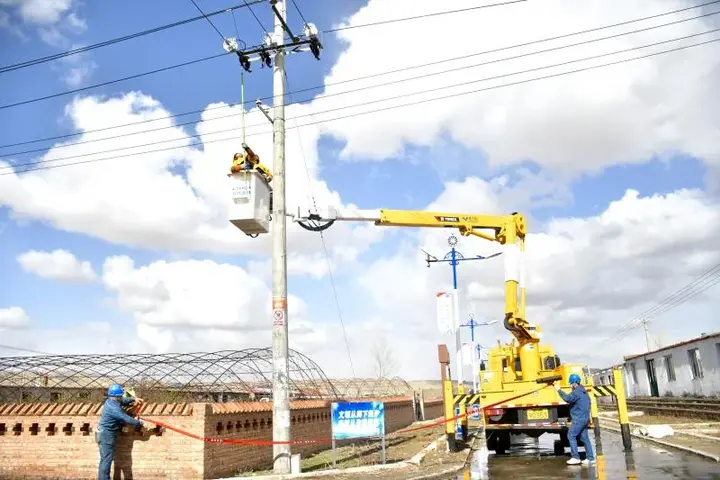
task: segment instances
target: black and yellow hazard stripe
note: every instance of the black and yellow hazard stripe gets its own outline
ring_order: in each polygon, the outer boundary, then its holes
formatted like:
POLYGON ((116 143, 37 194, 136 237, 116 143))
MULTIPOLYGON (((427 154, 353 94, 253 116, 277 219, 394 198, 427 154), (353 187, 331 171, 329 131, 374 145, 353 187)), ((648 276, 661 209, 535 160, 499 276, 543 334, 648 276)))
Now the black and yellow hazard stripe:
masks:
POLYGON ((481 394, 456 394, 453 398, 453 405, 457 406, 458 405, 463 404, 468 405, 472 405, 480 402, 481 394))
POLYGON ((592 393, 595 397, 608 396, 616 396, 616 390, 614 385, 594 385, 592 393))

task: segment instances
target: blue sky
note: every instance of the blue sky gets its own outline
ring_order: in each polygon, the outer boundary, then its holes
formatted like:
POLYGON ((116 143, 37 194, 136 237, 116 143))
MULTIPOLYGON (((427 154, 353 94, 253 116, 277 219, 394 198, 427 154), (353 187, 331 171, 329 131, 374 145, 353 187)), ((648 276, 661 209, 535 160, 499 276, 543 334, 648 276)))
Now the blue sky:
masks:
MULTIPOLYGON (((339 192, 344 204, 352 203, 365 208, 423 209, 448 191, 451 183, 461 183, 471 177, 490 182, 505 174, 508 178, 507 191, 517 189, 521 168, 571 193, 550 205, 542 201, 502 206, 510 211, 521 209, 542 229, 557 218, 584 218, 602 214, 611 202, 620 200, 628 189, 638 190, 640 197, 669 194, 683 188, 704 190, 709 153, 688 143, 671 147, 681 153, 661 160, 658 155, 669 149, 665 144, 638 160, 638 151, 654 150, 652 145, 620 153, 619 159, 584 168, 565 168, 529 141, 527 151, 512 155, 488 142, 487 146, 464 140, 452 121, 437 116, 443 128, 429 147, 406 141, 400 151, 385 150, 380 161, 359 147, 347 159, 340 154, 347 145, 342 136, 352 137, 351 126, 326 131, 311 148, 317 149, 319 175, 331 191, 339 192), (515 161, 501 160, 510 154, 515 161)), ((50 251, 62 248, 91 263, 99 273, 105 258, 116 255, 130 256, 138 266, 164 259, 170 262, 185 258, 205 259, 247 267, 247 262, 268 257, 216 251, 177 252, 169 248, 137 248, 119 241, 112 243, 82 231, 63 231, 40 219, 10 220, 11 205, 0 196, 0 225, 9 222, 0 239, 0 307, 21 306, 32 319, 33 328, 66 327, 92 321, 109 322, 119 329, 127 329, 133 315, 118 310, 111 301, 113 295, 102 283, 76 284, 55 281, 23 271, 16 258, 27 250, 50 251)), ((60 52, 74 46, 87 45, 197 15, 191 2, 180 2, 170 8, 159 3, 131 1, 121 3, 75 3, 54 23, 38 24, 22 18, 17 10, 7 9, 12 26, 21 31, 23 38, 9 28, 0 28, 0 44, 12 47, 0 49, 0 66, 60 52), (53 46, 40 39, 40 30, 53 28, 63 35, 53 46), (71 31, 66 23, 69 12, 82 19, 88 28, 71 31)), ((82 87, 222 52, 220 39, 206 21, 197 22, 95 50, 78 60, 95 64, 91 74, 75 87, 82 87)), ((213 102, 237 103, 240 99, 239 82, 240 66, 229 56, 84 92, 80 95, 119 96, 134 90, 150 95, 172 114, 201 109, 213 102)), ((318 62, 308 53, 288 58, 288 73, 293 91, 322 85, 336 64, 345 69, 350 61, 357 76, 377 71, 373 61, 393 63, 383 55, 397 55, 389 51, 377 51, 377 59, 357 60, 355 51, 362 34, 370 42, 383 32, 371 28, 354 30, 351 42, 342 41, 334 34, 324 34, 322 60, 318 62)), ((372 247, 361 252, 353 268, 339 266, 335 276, 342 309, 348 322, 359 325, 370 317, 388 318, 393 313, 369 308, 367 293, 360 293, 357 281, 375 262, 401 255, 415 234, 392 232, 372 247)), ((62 113, 73 97, 69 95, 12 108, 0 109, 0 145, 72 133, 74 127, 62 113)), ((61 77, 73 66, 61 60, 0 74, 1 105, 61 92, 70 88, 61 77)), ((301 275, 290 278, 290 291, 308 303, 308 317, 322 324, 336 324, 337 317, 328 276, 317 278, 301 275)), ((367 4, 359 1, 324 2, 305 0, 298 2, 305 16, 322 30, 334 27, 367 4)), ((253 72, 245 75, 247 100, 272 95, 271 71, 253 63, 253 72)), ((254 18, 244 8, 235 12, 241 38, 249 45, 261 42, 261 31, 254 18)), ((0 158, 21 162, 32 161, 38 154, 10 155, 25 149, 53 146, 52 142, 0 149, 0 158)), ((236 36, 232 15, 224 13, 211 19, 224 35, 236 36)), ((107 162, 107 172, 134 168, 135 159, 120 159, 107 162)), ((207 13, 231 5, 227 1, 207 0, 198 3, 207 13)), ((272 20, 265 4, 252 7, 268 28, 272 20)), ((372 116, 375 120, 402 123, 402 113, 372 116)), ((288 6, 290 24, 299 29, 302 23, 292 4, 288 6)), ((388 13, 372 1, 370 6, 386 18, 401 16, 402 12, 388 13)), ((296 95, 295 100, 311 101, 322 89, 296 95)), ((442 8, 429 2, 412 14, 442 8)), ((570 116, 577 114, 570 103, 562 106, 570 116)), ((378 127, 378 143, 387 132, 378 127)), ((177 121, 199 119, 197 113, 177 121)), ((603 119, 598 120, 597 130, 603 130, 603 119)), ((361 124, 356 130, 368 130, 368 124, 361 124)), ((381 95, 369 91, 368 100, 381 95)), ((653 299, 638 299, 639 306, 653 299)), ((458 17, 442 21, 463 22, 458 17)), ((502 96, 496 102, 511 101, 502 96)), ((435 120, 428 114, 428 126, 435 120)), ((315 252, 321 251, 318 238, 315 252)))

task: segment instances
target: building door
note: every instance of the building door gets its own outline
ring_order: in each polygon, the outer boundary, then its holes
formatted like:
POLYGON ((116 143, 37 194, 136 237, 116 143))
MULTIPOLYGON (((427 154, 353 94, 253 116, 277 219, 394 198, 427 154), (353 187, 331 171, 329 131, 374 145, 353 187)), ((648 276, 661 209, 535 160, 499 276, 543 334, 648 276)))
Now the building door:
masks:
POLYGON ((646 360, 646 368, 649 382, 650 386, 650 395, 654 397, 659 397, 659 393, 657 380, 655 368, 654 359, 646 360))

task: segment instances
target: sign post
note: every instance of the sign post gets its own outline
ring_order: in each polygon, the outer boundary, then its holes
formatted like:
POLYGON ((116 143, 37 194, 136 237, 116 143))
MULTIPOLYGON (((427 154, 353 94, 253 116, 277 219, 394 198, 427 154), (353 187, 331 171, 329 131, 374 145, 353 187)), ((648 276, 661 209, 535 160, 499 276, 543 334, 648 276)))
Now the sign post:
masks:
POLYGON ((331 406, 332 444, 332 455, 333 467, 336 467, 336 440, 360 438, 377 438, 381 439, 382 455, 382 464, 386 463, 385 423, 383 402, 333 402, 331 406))

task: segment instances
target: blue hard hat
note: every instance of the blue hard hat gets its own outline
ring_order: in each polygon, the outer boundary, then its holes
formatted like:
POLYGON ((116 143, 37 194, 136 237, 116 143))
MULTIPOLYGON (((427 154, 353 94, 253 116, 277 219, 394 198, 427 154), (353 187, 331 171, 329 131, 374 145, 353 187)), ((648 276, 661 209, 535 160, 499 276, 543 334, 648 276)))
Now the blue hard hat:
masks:
POLYGON ((113 384, 108 388, 107 395, 110 396, 123 396, 124 392, 124 390, 122 386, 118 384, 113 384))
POLYGON ((581 377, 577 374, 574 373, 569 376, 569 383, 572 384, 582 384, 581 377))

